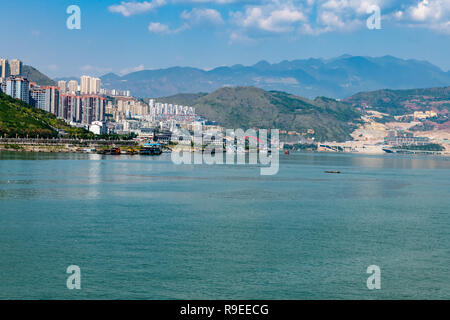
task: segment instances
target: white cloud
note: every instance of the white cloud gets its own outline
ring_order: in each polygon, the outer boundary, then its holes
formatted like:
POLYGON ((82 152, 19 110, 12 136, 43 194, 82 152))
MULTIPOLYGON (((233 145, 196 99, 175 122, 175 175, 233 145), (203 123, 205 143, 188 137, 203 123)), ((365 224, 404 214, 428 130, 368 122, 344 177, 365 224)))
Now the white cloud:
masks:
POLYGON ((239 2, 244 2, 246 1, 232 0, 171 0, 175 3, 203 3, 222 4, 227 4, 239 2))
POLYGON ((245 12, 237 12, 231 13, 231 15, 237 25, 246 28, 259 29, 264 31, 277 33, 291 31, 296 23, 307 20, 306 16, 301 11, 290 5, 275 6, 271 4, 272 5, 260 6, 253 6, 246 8, 245 12))
POLYGON ((342 13, 346 11, 355 15, 366 15, 369 8, 375 5, 381 7, 386 5, 391 1, 383 0, 327 0, 323 1, 319 1, 319 8, 322 10, 330 10, 336 13, 342 13))
POLYGON ((230 35, 229 40, 229 44, 239 43, 247 45, 250 45, 256 43, 256 40, 251 38, 247 35, 239 32, 232 32, 230 35))
POLYGON ((223 24, 224 22, 221 15, 217 10, 213 9, 199 9, 195 8, 190 11, 185 10, 181 14, 181 18, 188 21, 190 25, 197 24, 207 23, 214 24, 223 24))
POLYGON ((183 31, 189 28, 189 26, 185 24, 180 27, 176 29, 171 29, 168 25, 160 23, 161 22, 150 22, 150 23, 148 27, 149 32, 159 34, 175 34, 183 31))
POLYGON ((429 19, 432 20, 439 20, 443 13, 443 2, 439 1, 433 1, 423 0, 417 4, 417 6, 410 8, 410 14, 412 19, 418 21, 424 21, 429 19))
POLYGON ((176 34, 191 28, 193 25, 197 25, 205 23, 212 24, 223 24, 224 22, 221 15, 217 10, 211 9, 199 9, 195 8, 190 11, 183 11, 180 16, 186 22, 176 29, 171 29, 169 25, 158 22, 150 22, 148 28, 149 32, 159 34, 176 34))
POLYGON ((121 70, 120 70, 119 74, 121 75, 125 75, 134 72, 136 72, 141 71, 146 69, 142 63, 141 65, 133 67, 125 68, 121 70))
POLYGON ((294 0, 273 0, 271 1, 265 1, 260 5, 248 6, 242 11, 232 12, 231 16, 235 23, 243 29, 258 29, 262 31, 276 33, 291 33, 293 32, 312 35, 317 35, 326 32, 348 32, 362 27, 369 16, 368 9, 375 5, 382 5, 393 0, 308 0, 304 1, 294 0))
POLYGON ((413 4, 406 6, 401 10, 397 11, 394 16, 397 21, 405 24, 410 27, 420 27, 435 30, 441 33, 450 34, 450 0, 420 0, 413 4))
POLYGON ((229 23, 230 41, 238 42, 232 38, 243 38, 245 34, 249 35, 253 38, 256 34, 279 34, 288 33, 316 35, 327 32, 348 32, 365 28, 367 20, 372 12, 368 10, 374 6, 380 7, 383 23, 395 21, 397 24, 410 27, 419 27, 431 29, 450 34, 450 0, 160 0, 138 1, 133 0, 110 6, 109 11, 128 17, 140 13, 151 11, 168 4, 185 6, 190 5, 194 7, 190 9, 184 10, 180 15, 183 25, 177 29, 171 29, 169 25, 164 22, 152 22, 149 26, 149 31, 155 33, 177 33, 204 23, 222 25, 229 23), (233 4, 228 21, 224 21, 222 14, 217 10, 213 8, 208 9, 194 6, 197 4, 222 5, 233 4))
POLYGON ((141 2, 133 1, 129 2, 123 1, 117 5, 112 5, 108 7, 109 11, 113 13, 117 13, 121 14, 126 17, 134 15, 151 11, 163 6, 166 5, 166 0, 154 0, 152 1, 147 1, 141 2))
POLYGON ((170 31, 170 29, 168 25, 162 24, 158 22, 151 22, 148 27, 148 30, 153 33, 169 33, 170 31))

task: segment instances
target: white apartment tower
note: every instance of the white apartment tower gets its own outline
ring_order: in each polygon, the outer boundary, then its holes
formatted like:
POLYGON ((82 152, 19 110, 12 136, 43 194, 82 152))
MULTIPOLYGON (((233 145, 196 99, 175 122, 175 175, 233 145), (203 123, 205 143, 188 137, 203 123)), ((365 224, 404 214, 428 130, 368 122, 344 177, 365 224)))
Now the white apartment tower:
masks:
POLYGON ((98 78, 90 78, 90 93, 92 94, 96 94, 100 93, 101 80, 98 78))
POLYGON ((82 76, 81 79, 81 94, 96 94, 100 93, 101 81, 99 78, 96 78, 88 76, 82 76))
POLYGON ((82 76, 81 79, 81 89, 80 87, 81 94, 90 94, 90 91, 91 77, 87 76, 82 76))
POLYGON ((20 76, 22 73, 22 61, 17 59, 14 59, 10 61, 10 75, 15 76, 20 76))
POLYGON ((67 91, 67 82, 63 80, 59 81, 58 82, 58 86, 61 94, 62 93, 66 93, 67 91))
POLYGON ((2 78, 4 79, 10 76, 10 68, 8 60, 3 58, 1 59, 0 60, 0 78, 2 78))
POLYGON ((68 92, 74 94, 72 93, 76 93, 78 90, 78 82, 76 80, 72 80, 68 82, 68 92))

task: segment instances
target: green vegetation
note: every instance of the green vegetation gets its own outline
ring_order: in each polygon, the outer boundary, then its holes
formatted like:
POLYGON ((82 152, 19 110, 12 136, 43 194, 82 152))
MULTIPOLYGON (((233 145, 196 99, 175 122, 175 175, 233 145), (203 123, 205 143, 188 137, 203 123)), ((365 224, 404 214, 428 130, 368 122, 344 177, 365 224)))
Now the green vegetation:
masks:
POLYGON ((357 106, 361 106, 364 104, 368 106, 372 109, 383 113, 387 113, 391 115, 401 115, 411 113, 415 111, 424 111, 429 110, 431 105, 438 110, 450 109, 450 87, 444 87, 440 88, 419 89, 401 90, 381 90, 369 92, 361 92, 345 100, 357 106))
POLYGON ((0 92, 0 136, 13 138, 16 137, 27 138, 25 137, 34 138, 38 137, 45 138, 51 138, 58 137, 58 130, 64 130, 66 137, 71 138, 94 139, 96 135, 82 128, 78 128, 72 127, 65 122, 54 115, 45 111, 32 107, 24 102, 10 97, 0 92))
POLYGON ((2 146, 6 149, 8 149, 19 150, 23 148, 23 147, 17 144, 5 144, 2 146))
POLYGON ((23 66, 22 75, 26 78, 31 82, 34 82, 41 86, 52 86, 56 85, 55 81, 54 81, 46 76, 36 69, 30 66, 26 65, 23 66))
POLYGON ((172 96, 161 98, 156 99, 157 102, 164 103, 169 103, 181 105, 186 105, 190 106, 194 104, 196 100, 202 97, 207 95, 207 93, 196 93, 192 94, 188 93, 180 93, 182 94, 177 94, 172 96))
POLYGON ((128 134, 106 134, 98 135, 97 137, 98 139, 107 140, 121 140, 128 141, 138 137, 139 136, 135 133, 130 133, 128 134))

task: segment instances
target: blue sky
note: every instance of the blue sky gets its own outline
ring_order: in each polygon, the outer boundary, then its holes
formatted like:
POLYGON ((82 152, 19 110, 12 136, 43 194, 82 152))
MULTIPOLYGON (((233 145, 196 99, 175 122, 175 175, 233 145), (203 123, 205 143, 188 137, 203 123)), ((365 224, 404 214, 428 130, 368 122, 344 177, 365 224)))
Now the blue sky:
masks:
POLYGON ((30 0, 2 1, 0 25, 0 57, 19 58, 52 77, 88 75, 100 75, 110 72, 122 74, 136 70, 161 68, 175 66, 191 66, 207 69, 223 65, 243 64, 248 65, 263 60, 275 62, 313 57, 330 58, 344 54, 376 56, 389 55, 430 61, 446 71, 450 68, 450 0, 361 0, 270 0, 160 0, 138 1, 102 0, 98 1, 84 0, 50 0, 46 1, 30 0), (66 26, 67 15, 66 10, 69 5, 78 5, 81 10, 81 30, 69 30, 66 26), (374 5, 381 9, 381 30, 369 30, 365 22, 372 15, 374 5))

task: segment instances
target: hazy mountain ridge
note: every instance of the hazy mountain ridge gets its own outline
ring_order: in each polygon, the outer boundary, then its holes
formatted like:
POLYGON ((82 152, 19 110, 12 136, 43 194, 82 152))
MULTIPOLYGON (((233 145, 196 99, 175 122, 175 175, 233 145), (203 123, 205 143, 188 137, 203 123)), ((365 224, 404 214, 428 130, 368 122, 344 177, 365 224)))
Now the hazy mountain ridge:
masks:
POLYGON ((261 61, 252 66, 235 65, 230 67, 223 66, 207 71, 195 68, 185 67, 175 67, 164 69, 140 71, 121 76, 110 73, 102 77, 102 83, 104 87, 109 89, 130 90, 133 95, 144 97, 163 97, 185 92, 210 92, 226 86, 253 86, 268 90, 284 91, 294 94, 311 98, 318 96, 329 96, 335 98, 345 98, 358 92, 376 90, 385 88, 396 89, 422 88, 427 87, 446 86, 450 85, 450 71, 446 72, 426 61, 406 60, 388 56, 374 58, 368 57, 344 55, 333 59, 310 59, 287 61, 271 64, 265 61, 261 61))

